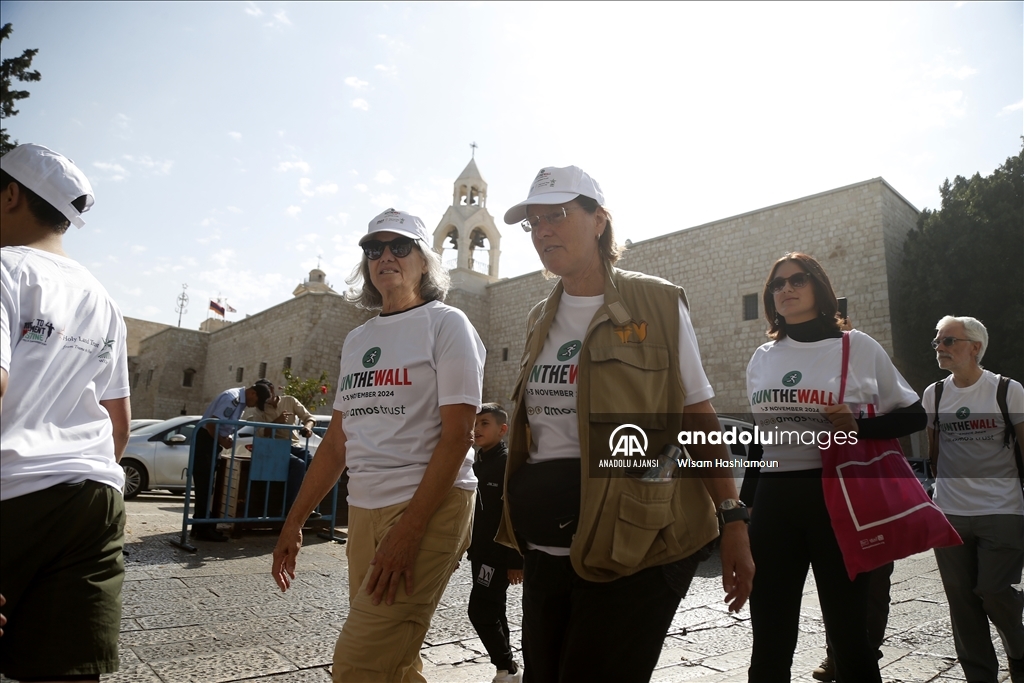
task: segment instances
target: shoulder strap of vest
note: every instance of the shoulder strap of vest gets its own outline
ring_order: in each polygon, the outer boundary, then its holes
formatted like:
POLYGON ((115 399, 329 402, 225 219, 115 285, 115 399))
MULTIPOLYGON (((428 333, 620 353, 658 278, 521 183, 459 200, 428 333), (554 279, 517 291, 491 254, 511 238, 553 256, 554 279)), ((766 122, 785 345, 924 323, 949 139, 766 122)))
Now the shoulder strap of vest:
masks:
POLYGON ((1007 397, 1010 380, 1010 378, 999 375, 996 396, 997 403, 1001 411, 1004 422, 1005 429, 1004 434, 1004 447, 1010 448, 1012 442, 1015 453, 1015 462, 1022 485, 1024 488, 1024 458, 1022 458, 1021 445, 1016 439, 1013 425, 1010 420, 1008 409, 1007 397))

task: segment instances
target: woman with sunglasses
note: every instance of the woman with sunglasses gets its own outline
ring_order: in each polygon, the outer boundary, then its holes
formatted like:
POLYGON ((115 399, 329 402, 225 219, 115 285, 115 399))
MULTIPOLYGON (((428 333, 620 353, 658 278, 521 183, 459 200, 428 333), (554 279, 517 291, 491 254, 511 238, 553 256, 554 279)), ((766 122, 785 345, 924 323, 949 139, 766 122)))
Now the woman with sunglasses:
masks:
POLYGON ((469 544, 471 519, 477 483, 473 471, 473 431, 481 397, 485 351, 479 336, 463 312, 442 303, 450 283, 437 255, 426 246, 427 232, 420 218, 391 209, 371 220, 367 234, 359 241, 365 255, 348 282, 356 287, 348 299, 379 314, 350 332, 344 342, 333 417, 283 529, 274 553, 273 576, 283 591, 295 577, 295 561, 302 543, 301 524, 348 467, 349 536, 346 549, 349 565, 350 611, 335 647, 333 681, 387 681, 422 680, 419 650, 452 571, 469 544))
POLYGON ((850 354, 844 404, 836 404, 842 372, 842 336, 837 300, 827 274, 816 260, 803 253, 788 253, 774 263, 764 285, 763 300, 770 341, 756 350, 747 367, 747 388, 754 420, 763 433, 798 432, 799 443, 788 439, 763 446, 765 459, 778 461, 778 469, 761 469, 750 532, 751 545, 757 568, 751 600, 751 618, 754 638, 749 680, 758 683, 788 682, 797 638, 801 601, 808 565, 813 569, 823 617, 839 681, 880 682, 877 648, 869 643, 866 608, 869 574, 862 574, 850 582, 825 504, 821 482, 822 462, 819 447, 827 445, 834 432, 854 433, 860 439, 900 437, 924 429, 927 418, 917 395, 896 369, 884 349, 871 337, 856 330, 850 331, 850 354))
MULTIPOLYGON (((526 344, 514 393, 502 523, 496 539, 524 553, 523 643, 526 677, 532 683, 583 681, 649 681, 681 597, 685 595, 705 546, 720 533, 714 509, 724 509, 722 544, 723 582, 730 609, 737 612, 746 601, 754 570, 748 546, 744 508, 739 507, 731 470, 715 470, 706 477, 667 478, 662 471, 647 479, 639 477, 644 470, 614 465, 614 458, 635 459, 639 454, 630 446, 631 455, 613 455, 613 443, 638 444, 649 460, 674 444, 680 429, 708 432, 720 430, 682 289, 664 280, 613 268, 619 254, 601 188, 576 166, 540 170, 526 199, 504 214, 506 224, 523 223, 546 271, 559 278, 550 295, 529 314, 526 344)), ((724 445, 691 448, 694 458, 728 458, 724 445)))

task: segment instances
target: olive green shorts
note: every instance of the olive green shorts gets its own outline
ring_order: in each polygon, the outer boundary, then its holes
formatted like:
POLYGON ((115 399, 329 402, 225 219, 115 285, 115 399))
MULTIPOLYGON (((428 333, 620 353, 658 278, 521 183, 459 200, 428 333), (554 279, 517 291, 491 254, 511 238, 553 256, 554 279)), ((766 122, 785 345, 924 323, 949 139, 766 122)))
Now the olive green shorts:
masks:
POLYGON ((0 638, 0 673, 15 679, 107 673, 118 670, 118 643, 121 614, 121 590, 124 577, 123 555, 125 512, 122 492, 91 480, 73 484, 65 484, 0 502, 0 591, 7 600, 2 611, 8 621, 0 638))

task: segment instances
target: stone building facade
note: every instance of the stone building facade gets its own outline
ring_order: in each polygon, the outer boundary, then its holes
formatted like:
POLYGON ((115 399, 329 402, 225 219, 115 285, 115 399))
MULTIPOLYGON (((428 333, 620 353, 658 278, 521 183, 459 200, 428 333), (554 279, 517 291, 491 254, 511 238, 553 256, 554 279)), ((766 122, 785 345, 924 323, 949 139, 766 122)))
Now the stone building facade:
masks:
MULTIPOLYGON (((719 412, 739 416, 747 414, 745 367, 754 349, 766 341, 760 293, 771 264, 786 251, 804 251, 818 259, 829 274, 838 296, 847 296, 853 324, 879 341, 900 368, 902 359, 893 349, 890 308, 906 234, 916 223, 918 211, 880 177, 631 244, 618 265, 664 278, 685 287, 705 369, 717 394, 713 402, 719 412)), ((218 393, 231 386, 248 385, 262 376, 283 384, 282 367, 290 367, 299 377, 317 376, 324 369, 334 381, 345 335, 370 316, 324 285, 298 288, 295 297, 260 313, 210 332, 166 328, 143 338, 131 359, 133 416, 169 417, 180 413, 199 414, 218 393), (190 369, 192 386, 185 386, 190 369)), ((468 256, 457 252, 448 303, 464 311, 476 327, 488 350, 484 384, 485 399, 507 403, 525 343, 525 322, 530 308, 549 293, 553 283, 539 272, 498 280, 496 258, 489 259, 487 270, 468 267, 468 256)), ((435 229, 435 245, 444 241, 455 227, 469 226, 487 237, 489 257, 498 254, 498 235, 486 206, 486 186, 472 161, 456 182, 453 204, 435 229)), ((452 244, 456 251, 473 248, 464 229, 452 244)), ((629 225, 615 225, 617 241, 630 239, 629 225)), ((306 283, 325 284, 323 271, 316 270, 306 283)), ((329 412, 334 398, 332 391, 320 412, 329 412)), ((136 335, 143 334, 141 321, 135 322, 136 335)))

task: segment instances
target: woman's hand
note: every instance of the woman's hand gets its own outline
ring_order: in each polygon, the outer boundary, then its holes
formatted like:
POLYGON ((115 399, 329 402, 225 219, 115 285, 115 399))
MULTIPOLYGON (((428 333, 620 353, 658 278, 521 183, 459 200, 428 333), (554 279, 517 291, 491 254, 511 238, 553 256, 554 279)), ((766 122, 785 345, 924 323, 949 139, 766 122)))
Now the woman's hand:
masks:
POLYGON ((381 542, 371 563, 372 571, 365 590, 372 596, 372 603, 378 606, 383 598, 387 605, 393 605, 402 576, 405 575, 406 595, 412 595, 414 588, 414 566, 423 534, 412 529, 411 525, 403 524, 404 518, 396 523, 381 542))
POLYGON ((291 529, 287 526, 282 530, 273 554, 272 577, 284 593, 290 586, 291 581, 295 578, 296 559, 302 544, 302 536, 301 527, 291 529))
POLYGON ((752 590, 752 583, 755 572, 755 567, 751 553, 746 522, 736 521, 725 525, 722 532, 720 547, 720 553, 723 570, 723 588, 726 592, 725 601, 730 612, 739 612, 746 603, 752 590))
POLYGON ((517 585, 523 582, 523 569, 507 569, 507 576, 508 580, 511 585, 517 585))
POLYGON ((844 403, 825 407, 823 412, 833 424, 835 431, 839 431, 856 434, 858 431, 858 425, 848 405, 844 403))

